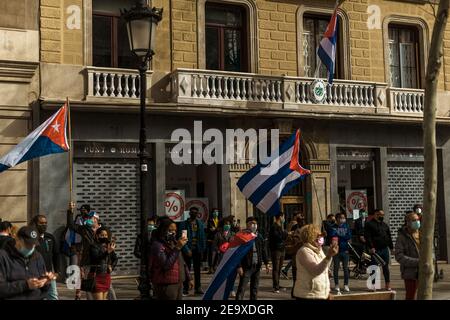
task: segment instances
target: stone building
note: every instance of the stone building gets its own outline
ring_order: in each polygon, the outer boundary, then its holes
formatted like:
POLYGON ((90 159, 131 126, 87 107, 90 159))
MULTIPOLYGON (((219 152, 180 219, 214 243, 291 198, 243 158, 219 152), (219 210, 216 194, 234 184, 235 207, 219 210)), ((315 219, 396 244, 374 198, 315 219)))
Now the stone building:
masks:
MULTIPOLYGON (((225 215, 233 214, 243 222, 248 215, 258 215, 262 230, 270 223, 242 195, 235 185, 239 177, 250 168, 250 164, 176 166, 170 161, 171 133, 179 127, 193 131, 194 121, 202 121, 203 131, 209 128, 225 129, 276 128, 285 136, 300 128, 303 136, 302 160, 313 173, 281 199, 282 209, 289 217, 296 211, 304 211, 309 221, 319 224, 326 214, 349 209, 362 193, 366 196, 369 210, 383 208, 394 234, 403 222, 403 213, 422 201, 423 166, 422 121, 425 65, 434 21, 430 5, 425 1, 345 0, 338 10, 339 28, 335 85, 326 88, 326 99, 318 104, 309 91, 317 65, 315 51, 333 11, 335 1, 321 0, 300 1, 280 0, 154 0, 151 5, 164 8, 163 17, 156 34, 156 53, 147 74, 148 143, 151 153, 154 211, 159 214, 164 212, 164 190, 183 190, 188 198, 208 198, 209 207, 219 207, 225 215)), ((12 106, 22 106, 14 121, 28 120, 28 130, 42 122, 69 98, 72 114, 72 130, 74 149, 74 192, 78 205, 89 202, 118 236, 125 263, 119 272, 130 273, 137 271, 131 253, 138 222, 138 177, 136 156, 139 128, 139 94, 136 64, 129 51, 125 29, 118 9, 132 7, 133 0, 41 0, 39 22, 29 29, 40 25, 39 67, 40 78, 37 96, 27 95, 20 101, 7 102, 0 110, 1 129, 7 127, 12 106)), ((28 189, 13 191, 33 201, 0 206, 14 209, 24 218, 28 212, 44 212, 51 216, 52 229, 58 229, 65 224, 65 210, 69 197, 67 153, 40 159, 24 167, 28 171, 10 173, 12 181, 28 181, 28 189)), ((450 248, 450 127, 449 91, 450 87, 450 24, 445 34, 443 67, 440 74, 437 137, 439 164, 438 211, 437 228, 439 258, 447 261, 450 248)), ((0 195, 12 198, 12 189, 1 184, 0 195)), ((8 141, 14 143, 27 133, 23 129, 8 141)), ((6 81, 22 92, 23 88, 7 77, 6 81)), ((17 27, 0 23, 1 31, 17 27)), ((1 47, 0 58, 11 52, 1 47)), ((326 69, 319 67, 320 76, 325 79, 326 69)))

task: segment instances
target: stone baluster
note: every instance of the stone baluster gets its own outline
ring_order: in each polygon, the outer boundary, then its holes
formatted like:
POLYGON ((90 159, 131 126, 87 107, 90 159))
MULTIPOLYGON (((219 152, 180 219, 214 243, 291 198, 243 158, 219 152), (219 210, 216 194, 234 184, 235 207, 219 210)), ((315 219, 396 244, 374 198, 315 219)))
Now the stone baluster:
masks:
POLYGON ((131 77, 132 81, 131 86, 131 98, 135 98, 137 97, 136 94, 136 78, 139 76, 135 75, 132 75, 131 77))
POLYGON ((124 76, 123 74, 118 74, 117 77, 118 82, 117 85, 117 96, 119 97, 123 97, 122 92, 122 80, 124 76))
POLYGON ((95 77, 94 86, 94 96, 100 96, 100 74, 98 73, 94 73, 94 79, 95 77))
POLYGON ((238 100, 242 100, 241 93, 241 87, 240 89, 241 82, 241 78, 236 77, 235 79, 236 83, 236 99, 238 100))

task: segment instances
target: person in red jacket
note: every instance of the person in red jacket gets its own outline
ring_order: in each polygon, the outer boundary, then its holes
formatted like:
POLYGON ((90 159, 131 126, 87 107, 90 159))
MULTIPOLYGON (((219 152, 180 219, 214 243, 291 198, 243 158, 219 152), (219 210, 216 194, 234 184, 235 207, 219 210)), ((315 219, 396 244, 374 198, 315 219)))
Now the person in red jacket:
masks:
POLYGON ((176 238, 177 230, 176 224, 171 219, 163 219, 156 231, 155 239, 152 243, 148 267, 150 279, 154 289, 154 297, 158 300, 182 300, 183 283, 185 279, 189 279, 189 284, 191 290, 194 285, 190 279, 189 272, 183 258, 182 251, 187 250, 186 242, 189 240, 184 236, 177 240, 176 238))

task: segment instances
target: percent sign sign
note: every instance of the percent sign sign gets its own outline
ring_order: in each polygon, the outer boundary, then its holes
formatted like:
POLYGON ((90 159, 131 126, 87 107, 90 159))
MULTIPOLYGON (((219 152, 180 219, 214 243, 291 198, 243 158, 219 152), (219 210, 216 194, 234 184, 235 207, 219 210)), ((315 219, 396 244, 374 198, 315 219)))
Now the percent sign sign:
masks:
POLYGON ((166 215, 170 217, 173 220, 179 220, 181 217, 184 211, 184 201, 182 196, 177 193, 167 193, 166 196, 165 206, 166 210, 166 215))

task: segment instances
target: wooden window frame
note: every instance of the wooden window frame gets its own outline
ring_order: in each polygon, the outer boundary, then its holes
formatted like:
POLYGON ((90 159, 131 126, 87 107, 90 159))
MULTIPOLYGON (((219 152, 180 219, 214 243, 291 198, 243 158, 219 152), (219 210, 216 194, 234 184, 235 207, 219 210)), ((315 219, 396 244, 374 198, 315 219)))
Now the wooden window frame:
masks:
MULTIPOLYGON (((240 55, 241 53, 240 70, 236 72, 249 72, 249 48, 248 43, 249 27, 247 19, 248 14, 247 9, 245 6, 237 4, 221 4, 213 2, 206 2, 205 7, 205 32, 207 28, 214 28, 218 30, 219 37, 218 41, 219 45, 218 51, 219 55, 219 66, 218 70, 225 71, 225 54, 224 47, 225 35, 225 30, 241 30, 241 35, 240 39, 241 45, 240 55), (218 24, 207 22, 206 15, 209 8, 215 8, 222 9, 231 7, 240 9, 242 16, 242 27, 228 27, 218 24)), ((205 62, 207 66, 207 64, 205 55, 205 62)), ((206 41, 205 43, 205 48, 207 46, 206 41)))

